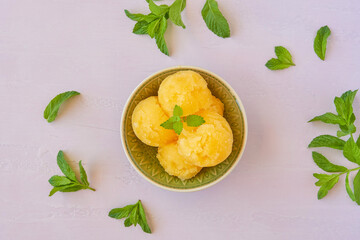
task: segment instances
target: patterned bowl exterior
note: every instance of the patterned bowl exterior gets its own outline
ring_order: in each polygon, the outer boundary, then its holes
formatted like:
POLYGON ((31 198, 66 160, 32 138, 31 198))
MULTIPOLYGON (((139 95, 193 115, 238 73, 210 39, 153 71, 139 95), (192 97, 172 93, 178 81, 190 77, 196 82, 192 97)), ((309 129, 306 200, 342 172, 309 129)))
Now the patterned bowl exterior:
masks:
POLYGON ((219 77, 205 70, 194 67, 174 67, 159 72, 144 80, 135 90, 128 100, 123 113, 121 128, 122 141, 125 151, 130 162, 133 166, 145 179, 158 186, 173 191, 188 192, 200 190, 208 187, 218 182, 222 179, 233 169, 243 153, 246 144, 247 132, 247 123, 244 109, 239 99, 236 94, 227 83, 219 77), (131 119, 134 109, 139 102, 150 96, 157 96, 159 87, 162 81, 168 76, 182 70, 192 70, 201 74, 208 84, 208 86, 214 96, 218 98, 223 102, 225 107, 224 116, 227 120, 232 128, 234 139, 232 152, 226 160, 214 167, 204 168, 193 178, 183 181, 176 177, 167 174, 156 158, 158 148, 149 146, 141 142, 136 136, 132 128, 132 123, 131 119))

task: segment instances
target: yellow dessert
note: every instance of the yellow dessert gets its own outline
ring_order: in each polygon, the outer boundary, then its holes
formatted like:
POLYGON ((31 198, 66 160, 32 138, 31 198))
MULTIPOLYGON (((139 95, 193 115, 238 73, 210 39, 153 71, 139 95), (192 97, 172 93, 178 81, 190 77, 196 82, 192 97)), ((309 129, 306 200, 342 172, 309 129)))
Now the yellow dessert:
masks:
POLYGON ((172 130, 168 130, 160 126, 161 124, 169 118, 160 106, 158 101, 158 97, 153 96, 141 101, 135 108, 132 117, 132 123, 133 129, 137 137, 143 142, 148 145, 158 147, 169 143, 177 140, 177 134, 172 130))
POLYGON ((160 163, 168 174, 179 177, 180 179, 185 180, 193 177, 203 168, 187 163, 185 160, 178 152, 178 147, 176 143, 175 141, 175 143, 171 143, 167 145, 159 147, 157 157, 160 163))
POLYGON ((189 129, 185 127, 178 139, 178 153, 183 156, 188 163, 201 167, 209 167, 217 165, 226 159, 230 154, 232 150, 233 138, 232 131, 226 119, 217 113, 206 110, 196 114, 204 117, 205 123, 191 131, 187 130, 189 129))
POLYGON ((207 110, 218 113, 219 115, 223 116, 224 110, 224 105, 221 101, 220 99, 219 99, 214 96, 211 97, 210 106, 205 110, 207 110))
POLYGON ((212 94, 208 88, 206 82, 201 75, 193 71, 180 71, 176 73, 167 77, 161 84, 159 88, 158 94, 159 100, 161 106, 167 114, 171 116, 175 105, 180 106, 183 110, 183 115, 186 116, 198 112, 199 110, 206 109, 210 106, 212 94))

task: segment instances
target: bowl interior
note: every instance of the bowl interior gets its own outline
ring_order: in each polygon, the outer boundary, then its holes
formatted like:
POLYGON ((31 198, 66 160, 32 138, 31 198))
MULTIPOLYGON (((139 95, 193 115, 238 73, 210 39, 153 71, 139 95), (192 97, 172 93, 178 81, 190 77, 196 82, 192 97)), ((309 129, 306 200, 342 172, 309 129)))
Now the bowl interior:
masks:
POLYGON ((147 179, 159 186, 170 190, 181 191, 193 191, 200 188, 203 188, 220 180, 227 172, 235 164, 245 145, 245 134, 246 128, 245 124, 246 120, 243 112, 231 90, 220 80, 216 77, 202 70, 185 67, 183 68, 174 68, 163 71, 149 78, 139 86, 129 100, 123 116, 122 132, 125 150, 133 164, 147 179), (168 76, 180 70, 192 70, 197 72, 202 75, 207 82, 212 94, 218 98, 223 102, 225 107, 224 116, 229 123, 232 129, 234 137, 233 148, 232 152, 226 160, 216 166, 207 168, 203 168, 201 172, 191 179, 183 181, 176 177, 168 175, 156 159, 157 152, 157 148, 149 146, 141 142, 136 136, 132 128, 131 116, 137 104, 142 100, 150 96, 157 96, 158 89, 162 81, 168 76))

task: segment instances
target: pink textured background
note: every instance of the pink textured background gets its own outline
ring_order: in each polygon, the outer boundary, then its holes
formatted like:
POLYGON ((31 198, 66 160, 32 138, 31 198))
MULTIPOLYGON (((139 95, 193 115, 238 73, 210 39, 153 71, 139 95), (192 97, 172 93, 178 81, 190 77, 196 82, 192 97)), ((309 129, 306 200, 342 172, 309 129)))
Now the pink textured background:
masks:
MULTIPOLYGON (((170 25, 166 37, 172 56, 168 57, 158 51, 153 40, 147 37, 131 34, 133 22, 126 18, 123 9, 147 12, 145 0, 0 0, 0 240, 25 239, 29 240, 48 239, 221 239, 358 239, 360 232, 360 208, 347 197, 343 178, 324 200, 318 202, 312 173, 320 171, 311 160, 311 151, 305 147, 313 137, 323 133, 335 133, 336 127, 305 123, 315 115, 333 110, 332 99, 346 90, 360 88, 360 2, 356 0, 304 0, 300 1, 278 0, 219 0, 221 8, 231 24, 232 38, 224 40, 217 37, 207 30, 200 13, 204 0, 190 1, 183 15, 187 30, 170 25), (141 80, 158 70, 175 65, 192 65, 205 68, 218 74, 227 80, 238 93, 247 110, 249 126, 248 144, 241 162, 224 181, 206 190, 189 194, 169 192, 153 186, 141 178, 130 166, 121 147, 119 131, 120 116, 126 99, 141 80), (91 184, 97 191, 82 191, 74 193, 58 193, 49 199, 48 194, 51 188, 47 181, 49 177, 60 172, 56 164, 56 155, 59 149, 64 150, 68 157, 75 162, 83 160, 91 184), (145 235, 139 227, 123 228, 123 222, 106 217, 109 209, 138 201, 144 201, 153 235, 145 235), (56 121, 49 125, 42 117, 43 110, 53 96, 67 90, 77 90, 82 94, 66 103, 56 121), (282 44, 292 53, 296 67, 274 73, 263 66, 274 54, 273 47, 282 44), (313 51, 313 41, 317 28, 327 24, 333 32, 329 40, 326 62, 320 61, 313 51)), ((346 162, 338 151, 321 149, 336 163, 346 162)), ((358 95, 355 105, 357 114, 360 106, 358 95)))

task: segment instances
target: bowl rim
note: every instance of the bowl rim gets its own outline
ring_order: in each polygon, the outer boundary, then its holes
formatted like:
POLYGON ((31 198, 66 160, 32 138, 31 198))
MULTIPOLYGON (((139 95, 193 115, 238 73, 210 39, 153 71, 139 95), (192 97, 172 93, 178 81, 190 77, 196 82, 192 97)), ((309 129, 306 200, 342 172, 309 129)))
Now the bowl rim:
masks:
POLYGON ((120 127, 121 143, 124 151, 128 160, 137 173, 141 176, 147 181, 154 185, 163 189, 175 192, 193 192, 202 190, 210 187, 218 183, 231 173, 236 166, 240 160, 244 152, 247 143, 248 133, 248 126, 246 114, 245 109, 242 102, 240 98, 232 87, 221 77, 214 73, 200 67, 193 66, 179 65, 180 66, 169 67, 158 71, 150 75, 140 82, 136 88, 132 92, 128 98, 123 108, 123 111, 121 116, 120 127), (177 70, 181 71, 181 69, 191 69, 205 72, 208 74, 213 76, 223 83, 228 89, 234 97, 240 109, 243 116, 244 124, 244 140, 240 151, 235 161, 229 169, 220 177, 214 181, 205 185, 193 188, 187 189, 180 189, 168 187, 160 184, 152 180, 142 173, 131 159, 129 153, 125 144, 125 135, 124 131, 125 115, 129 106, 131 100, 135 95, 139 88, 141 88, 144 83, 158 75, 166 71, 173 70, 177 70))

